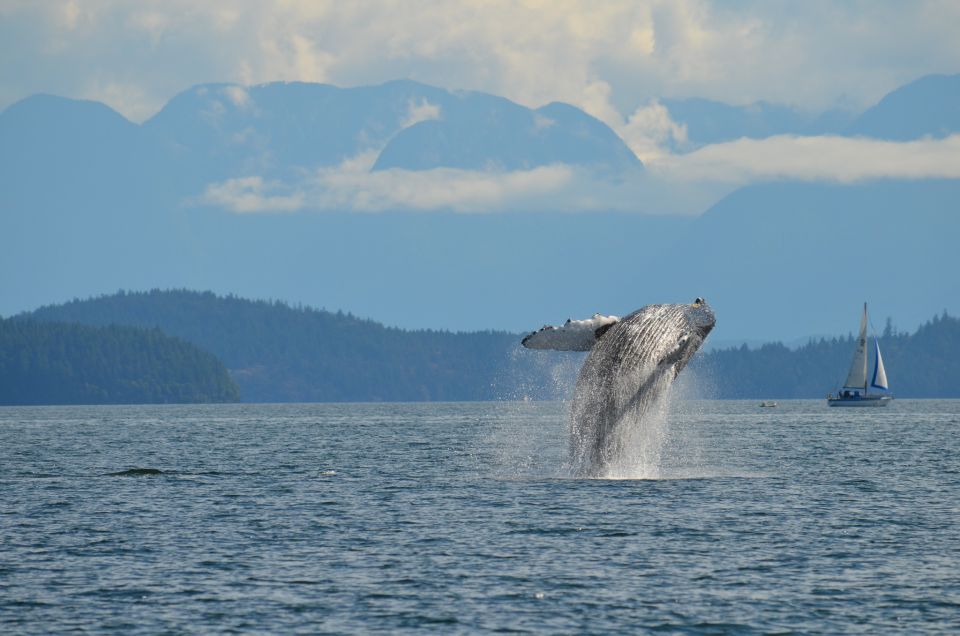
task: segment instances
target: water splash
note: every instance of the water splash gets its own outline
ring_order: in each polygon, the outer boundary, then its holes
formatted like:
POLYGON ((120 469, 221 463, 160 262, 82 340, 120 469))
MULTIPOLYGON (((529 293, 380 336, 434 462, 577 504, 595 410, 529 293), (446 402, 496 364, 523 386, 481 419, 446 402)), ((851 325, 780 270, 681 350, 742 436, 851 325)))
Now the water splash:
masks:
MULTIPOLYGON (((575 400, 570 409, 570 439, 569 460, 566 470, 571 476, 601 479, 660 479, 662 475, 663 454, 670 437, 672 394, 672 373, 655 373, 640 399, 622 400, 630 405, 613 422, 591 408, 597 404, 592 400, 575 400)), ((628 381, 616 390, 627 390, 632 383, 628 381)), ((647 370, 638 369, 636 373, 641 374, 647 370)))
POLYGON ((512 391, 496 407, 496 415, 488 434, 483 436, 477 451, 498 476, 511 479, 522 478, 560 478, 566 476, 563 471, 568 433, 566 419, 578 371, 584 356, 580 354, 557 356, 541 353, 534 356, 531 364, 529 351, 522 354, 527 363, 526 374, 515 379, 512 391))
POLYGON ((702 422, 702 407, 699 402, 691 400, 688 391, 691 381, 667 386, 657 402, 650 404, 642 416, 635 414, 632 420, 620 422, 618 452, 603 469, 585 472, 571 462, 572 412, 570 401, 509 401, 496 404, 490 428, 476 440, 474 451, 477 463, 487 475, 508 479, 564 479, 647 480, 699 479, 726 475, 726 469, 707 463, 704 458, 702 422))
POLYGON ((600 476, 607 479, 659 479, 663 477, 664 450, 670 440, 671 390, 670 382, 666 382, 661 393, 641 410, 626 414, 619 425, 615 434, 620 438, 616 446, 617 454, 609 458, 604 471, 600 476))

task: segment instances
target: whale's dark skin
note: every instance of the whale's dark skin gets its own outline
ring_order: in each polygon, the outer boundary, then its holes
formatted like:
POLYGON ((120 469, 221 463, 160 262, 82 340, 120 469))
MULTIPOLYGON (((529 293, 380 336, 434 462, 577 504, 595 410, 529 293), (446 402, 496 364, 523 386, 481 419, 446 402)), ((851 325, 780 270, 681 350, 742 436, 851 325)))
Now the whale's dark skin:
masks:
POLYGON ((579 373, 571 411, 570 460, 574 473, 583 476, 603 476, 623 452, 624 435, 621 426, 636 425, 644 414, 686 365, 715 325, 715 314, 705 301, 698 299, 692 304, 650 305, 642 308, 596 334, 596 340, 579 373))

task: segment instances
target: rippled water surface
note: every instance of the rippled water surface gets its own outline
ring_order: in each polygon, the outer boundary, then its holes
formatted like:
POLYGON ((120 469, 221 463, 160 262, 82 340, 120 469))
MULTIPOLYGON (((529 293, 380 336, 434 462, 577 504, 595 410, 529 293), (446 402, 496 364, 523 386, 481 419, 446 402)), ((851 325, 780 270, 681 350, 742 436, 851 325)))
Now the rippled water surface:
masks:
POLYGON ((657 479, 577 480, 564 477, 567 426, 563 404, 276 405, 0 408, 0 633, 114 632, 119 633, 201 632, 354 633, 526 631, 572 633, 799 633, 958 632, 960 622, 960 401, 898 401, 886 409, 828 409, 822 401, 785 402, 777 408, 758 408, 757 402, 684 402, 674 405, 656 457, 644 459, 643 474, 657 479))

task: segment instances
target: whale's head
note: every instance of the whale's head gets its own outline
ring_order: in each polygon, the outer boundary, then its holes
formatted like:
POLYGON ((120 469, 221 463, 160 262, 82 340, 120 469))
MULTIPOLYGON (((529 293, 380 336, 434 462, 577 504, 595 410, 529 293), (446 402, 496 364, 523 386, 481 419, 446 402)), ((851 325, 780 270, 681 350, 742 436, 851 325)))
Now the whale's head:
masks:
POLYGON ((699 337, 702 342, 712 330, 716 322, 716 318, 712 309, 703 298, 698 297, 691 305, 687 315, 692 329, 699 337))
POLYGON ((686 327, 681 332, 675 346, 672 351, 661 359, 660 364, 669 364, 673 366, 674 373, 678 374, 686 365, 702 344, 715 325, 716 319, 712 309, 703 298, 697 298, 692 304, 683 307, 683 316, 686 321, 686 327))

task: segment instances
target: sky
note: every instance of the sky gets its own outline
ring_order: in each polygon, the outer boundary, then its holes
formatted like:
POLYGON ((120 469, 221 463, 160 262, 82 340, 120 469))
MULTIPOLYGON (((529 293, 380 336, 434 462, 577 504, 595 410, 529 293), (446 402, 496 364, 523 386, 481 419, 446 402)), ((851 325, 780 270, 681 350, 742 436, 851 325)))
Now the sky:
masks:
POLYGON ((610 125, 650 169, 642 179, 612 188, 561 166, 513 174, 475 174, 444 170, 422 175, 369 173, 370 157, 356 157, 336 171, 324 171, 304 183, 272 185, 257 181, 255 174, 209 186, 204 201, 238 212, 285 212, 331 204, 366 211, 392 208, 482 210, 564 204, 579 208, 634 209, 649 211, 697 214, 739 185, 772 177, 851 181, 878 177, 959 177, 958 139, 902 144, 831 138, 778 137, 760 141, 735 140, 682 155, 672 154, 669 144, 685 135, 659 101, 665 98, 701 97, 741 105, 763 100, 817 113, 831 108, 860 112, 895 88, 929 73, 957 73, 960 60, 960 3, 942 0, 838 2, 651 0, 488 2, 456 1, 422 2, 271 0, 256 2, 173 0, 0 0, 0 109, 36 92, 102 101, 137 123, 149 118, 177 93, 202 82, 231 82, 244 85, 293 80, 355 86, 406 78, 446 88, 488 91, 534 108, 556 100, 574 104, 610 125), (395 184, 416 181, 417 188, 398 189, 395 184), (577 193, 598 193, 586 200, 577 193))

